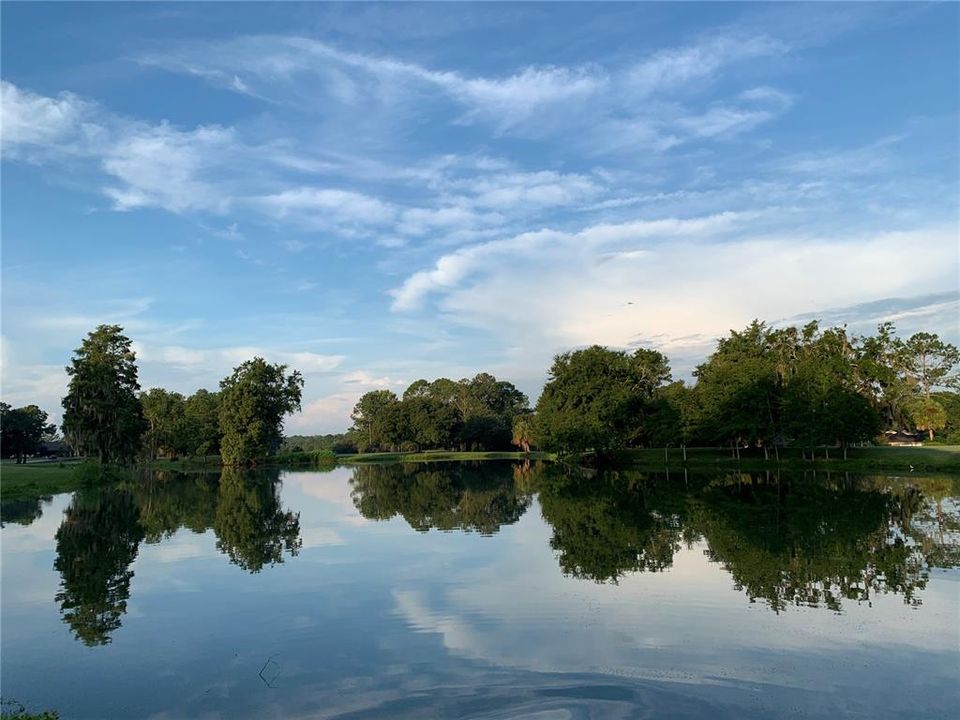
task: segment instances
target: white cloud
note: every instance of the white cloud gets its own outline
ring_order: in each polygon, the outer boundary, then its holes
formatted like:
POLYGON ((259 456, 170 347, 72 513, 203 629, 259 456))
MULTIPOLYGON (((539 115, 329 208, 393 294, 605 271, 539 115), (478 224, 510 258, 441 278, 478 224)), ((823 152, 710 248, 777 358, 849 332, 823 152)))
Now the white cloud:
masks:
POLYGON ((363 226, 384 224, 390 222, 396 214, 394 207, 390 204, 364 194, 340 189, 301 187, 253 199, 271 214, 278 218, 295 218, 309 225, 323 227, 334 225, 363 226))
MULTIPOLYGON (((665 49, 629 64, 606 67, 599 64, 525 66, 500 76, 471 76, 458 71, 434 69, 400 58, 344 50, 311 38, 263 35, 242 37, 214 44, 185 44, 140 58, 142 63, 201 77, 222 87, 276 102, 323 107, 330 103, 360 110, 366 122, 372 114, 396 117, 401 106, 416 114, 411 100, 425 95, 453 102, 458 109, 454 121, 463 124, 487 124, 498 134, 511 133, 538 136, 557 134, 568 136, 574 126, 626 127, 636 139, 642 129, 651 139, 643 147, 663 151, 677 144, 670 129, 678 117, 695 116, 703 113, 646 101, 659 97, 674 97, 677 92, 712 82, 729 66, 746 60, 785 53, 788 49, 783 43, 763 35, 747 36, 722 33, 695 44, 665 49)), ((624 146, 631 138, 600 132, 609 147, 593 142, 607 152, 624 146)), ((741 99, 759 100, 762 90, 747 91, 741 99)), ((749 123, 741 123, 742 131, 763 121, 757 116, 749 123)), ((777 91, 771 88, 764 98, 769 101, 777 91)), ((718 134, 701 133, 701 139, 718 134)))
POLYGON ((739 61, 786 52, 787 48, 783 43, 765 36, 745 37, 720 37, 708 40, 701 44, 663 50, 636 64, 626 72, 625 86, 639 97, 646 97, 659 92, 669 92, 684 88, 692 82, 713 77, 725 66, 739 61))
POLYGON ((597 246, 626 241, 656 238, 665 239, 680 236, 725 232, 741 217, 735 213, 723 213, 713 216, 689 219, 665 219, 593 226, 574 234, 543 230, 463 248, 440 258, 432 269, 415 273, 392 292, 394 310, 410 310, 421 306, 426 296, 434 291, 452 288, 481 268, 485 267, 496 258, 507 258, 526 267, 548 264, 557 257, 558 251, 568 248, 578 254, 597 246))
POLYGON ((704 356, 713 339, 758 317, 769 319, 888 297, 915 295, 954 287, 959 269, 955 227, 941 227, 840 238, 783 234, 768 235, 736 226, 749 216, 721 217, 595 227, 576 233, 542 231, 466 248, 442 256, 431 269, 414 273, 393 292, 395 311, 420 309, 430 294, 437 295, 436 308, 446 323, 484 329, 506 347, 525 348, 519 373, 543 372, 555 352, 594 343, 624 347, 644 340, 685 357, 704 356), (903 248, 924 247, 904 264, 903 248))
POLYGON ((104 170, 113 177, 121 181, 123 185, 106 187, 104 191, 113 201, 115 209, 125 211, 143 207, 160 207, 175 213, 196 209, 225 212, 231 199, 223 194, 222 179, 205 180, 210 173, 222 170, 233 152, 236 144, 233 130, 217 126, 201 126, 191 131, 181 131, 164 122, 154 127, 135 129, 116 138, 104 155, 102 162, 104 170))
POLYGON ((68 92, 61 93, 57 98, 47 97, 24 90, 5 80, 0 80, 0 136, 4 153, 15 152, 22 146, 46 146, 74 141, 83 124, 94 112, 95 108, 89 103, 68 92))

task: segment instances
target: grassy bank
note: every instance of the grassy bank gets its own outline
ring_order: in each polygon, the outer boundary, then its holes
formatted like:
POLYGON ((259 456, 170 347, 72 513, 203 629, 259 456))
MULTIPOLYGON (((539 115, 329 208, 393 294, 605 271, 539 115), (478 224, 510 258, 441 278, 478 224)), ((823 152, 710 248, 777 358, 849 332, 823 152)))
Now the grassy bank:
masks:
MULTIPOLYGON (((768 459, 755 451, 742 451, 739 460, 731 456, 730 449, 712 448, 688 448, 685 462, 681 448, 635 449, 623 451, 616 456, 616 463, 639 468, 656 469, 685 467, 702 471, 717 470, 785 468, 795 470, 825 469, 855 472, 887 471, 900 473, 919 472, 960 473, 960 446, 928 446, 915 448, 886 447, 850 448, 847 461, 833 448, 829 461, 821 448, 814 461, 804 460, 799 449, 780 449, 779 461, 772 453, 768 459)), ((23 465, 5 462, 0 467, 0 493, 4 500, 74 491, 90 483, 90 473, 80 472, 81 462, 69 461, 61 463, 34 463, 23 465)), ((337 456, 337 464, 447 462, 497 460, 557 460, 553 453, 428 451, 399 453, 366 453, 337 456)), ((174 460, 158 460, 145 464, 144 469, 188 472, 218 471, 222 466, 218 455, 174 460)), ((329 464, 318 465, 314 457, 302 453, 278 456, 263 465, 288 468, 333 467, 329 464)), ((586 459, 568 455, 564 461, 576 463, 586 459)))
POLYGON ((31 463, 20 465, 4 462, 0 466, 0 495, 4 500, 73 491, 84 485, 84 480, 77 471, 80 462, 72 461, 61 463, 31 463))
POLYGON ((767 460, 760 450, 741 451, 739 459, 733 457, 729 448, 687 448, 685 462, 682 448, 634 449, 625 451, 617 457, 623 461, 639 467, 661 468, 666 466, 704 469, 715 468, 720 469, 785 467, 797 470, 819 468, 852 471, 919 471, 960 472, 960 446, 892 447, 849 448, 846 461, 838 449, 818 449, 814 460, 804 459, 800 448, 780 448, 778 458, 771 452, 767 460))

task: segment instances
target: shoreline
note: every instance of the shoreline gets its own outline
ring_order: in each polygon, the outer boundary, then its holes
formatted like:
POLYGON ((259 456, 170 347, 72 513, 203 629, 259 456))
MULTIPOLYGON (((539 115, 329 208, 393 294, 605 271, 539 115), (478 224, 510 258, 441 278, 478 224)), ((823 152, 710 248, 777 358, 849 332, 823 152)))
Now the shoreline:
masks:
MULTIPOLYGON (((848 458, 818 456, 815 460, 801 459, 799 449, 783 449, 779 460, 742 452, 740 458, 731 457, 730 449, 708 448, 688 448, 685 462, 681 448, 635 449, 620 451, 601 463, 602 467, 654 471, 674 470, 717 471, 723 472, 759 470, 875 472, 892 472, 896 473, 929 472, 960 474, 960 446, 926 446, 922 447, 884 447, 850 448, 848 458)), ((542 461, 591 466, 597 464, 595 456, 585 454, 562 456, 545 452, 522 452, 428 451, 396 453, 367 453, 335 456, 335 462, 317 462, 315 458, 300 456, 294 458, 279 456, 258 467, 289 469, 331 469, 335 467, 368 464, 449 462, 478 462, 495 460, 542 461)), ((0 499, 11 500, 70 492, 90 485, 89 475, 77 471, 85 465, 76 459, 60 462, 29 463, 21 465, 6 463, 0 464, 0 499)), ((223 468, 218 456, 202 458, 187 458, 175 460, 156 460, 137 466, 131 470, 162 470, 186 472, 219 471, 223 468)))

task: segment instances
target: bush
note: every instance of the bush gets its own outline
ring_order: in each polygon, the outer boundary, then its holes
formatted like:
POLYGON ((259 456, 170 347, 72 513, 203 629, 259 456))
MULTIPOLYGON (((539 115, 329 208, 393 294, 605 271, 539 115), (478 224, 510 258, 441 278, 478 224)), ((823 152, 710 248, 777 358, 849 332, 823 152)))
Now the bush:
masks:
POLYGON ((95 461, 87 460, 77 465, 74 471, 74 477, 81 482, 88 484, 93 484, 119 482, 130 480, 133 476, 132 472, 128 469, 120 466, 109 464, 101 464, 95 461))
POLYGON ((314 455, 314 461, 319 465, 335 465, 337 462, 337 455, 331 450, 318 450, 314 455))

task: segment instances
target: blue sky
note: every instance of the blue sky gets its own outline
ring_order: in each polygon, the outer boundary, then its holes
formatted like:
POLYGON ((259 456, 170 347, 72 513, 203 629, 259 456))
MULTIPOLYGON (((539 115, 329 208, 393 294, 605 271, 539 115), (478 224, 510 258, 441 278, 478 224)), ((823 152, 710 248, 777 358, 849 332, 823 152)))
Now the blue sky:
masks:
POLYGON ((229 369, 255 353, 300 368, 305 376, 304 411, 288 422, 289 432, 342 431, 358 395, 383 386, 398 391, 417 378, 464 377, 485 369, 511 380, 536 399, 554 353, 594 343, 662 348, 680 378, 708 354, 715 338, 758 317, 785 323, 820 316, 862 332, 889 318, 905 333, 926 328, 958 342, 958 114, 960 5, 518 4, 342 5, 336 4, 2 4, 2 267, 3 397, 16 405, 36 401, 58 416, 69 353, 96 323, 119 322, 137 343, 143 387, 214 388, 229 369))

